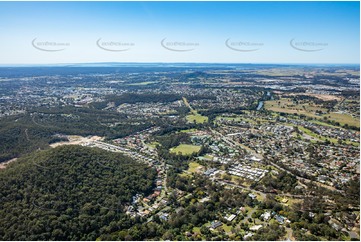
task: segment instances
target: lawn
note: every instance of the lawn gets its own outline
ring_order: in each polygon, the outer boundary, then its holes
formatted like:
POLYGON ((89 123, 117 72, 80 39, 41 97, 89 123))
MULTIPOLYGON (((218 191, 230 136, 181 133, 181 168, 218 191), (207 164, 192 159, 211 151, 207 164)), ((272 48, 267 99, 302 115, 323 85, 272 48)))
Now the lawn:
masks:
POLYGON ((214 156, 207 154, 204 156, 204 158, 213 160, 214 156))
POLYGON ((188 171, 192 173, 196 172, 197 168, 201 167, 200 166, 198 163, 194 162, 190 162, 189 164, 189 168, 188 171))
POLYGON ((298 126, 298 129, 308 135, 314 138, 322 141, 326 141, 327 139, 331 142, 335 144, 337 144, 338 140, 334 138, 327 138, 323 136, 321 136, 302 126, 298 126))
POLYGON ((223 228, 226 233, 230 233, 232 228, 232 226, 229 226, 225 224, 223 224, 223 228))
POLYGON ((351 126, 361 127, 360 126, 360 120, 352 117, 351 115, 339 113, 331 113, 323 115, 323 117, 327 117, 330 121, 331 120, 341 123, 339 124, 347 124, 351 126))
POLYGON ((179 146, 171 148, 170 151, 171 153, 175 153, 176 154, 181 153, 183 155, 188 155, 199 152, 201 146, 192 145, 186 144, 180 144, 179 146))
POLYGON ((199 167, 203 167, 201 165, 195 162, 190 162, 188 168, 188 170, 184 171, 179 175, 182 177, 191 177, 193 172, 194 173, 195 173, 199 167))
POLYGON ((321 125, 330 127, 335 128, 340 128, 338 127, 327 123, 317 120, 310 120, 311 123, 313 123, 321 125))
POLYGON ((193 232, 196 233, 200 233, 200 227, 193 227, 193 232))
POLYGON ((200 123, 208 122, 208 117, 204 116, 201 115, 195 112, 192 112, 194 113, 186 116, 187 121, 193 123, 193 122, 200 123))
POLYGON ((208 122, 208 117, 200 115, 196 110, 191 107, 188 101, 185 97, 183 97, 183 101, 186 106, 189 107, 190 111, 190 114, 186 116, 187 121, 193 123, 193 122, 200 123, 208 122))
POLYGON ((184 133, 188 133, 195 132, 198 130, 193 128, 191 129, 180 130, 179 132, 184 133))
POLYGON ((147 144, 147 145, 152 148, 156 148, 157 145, 161 145, 160 144, 159 142, 154 142, 147 144))

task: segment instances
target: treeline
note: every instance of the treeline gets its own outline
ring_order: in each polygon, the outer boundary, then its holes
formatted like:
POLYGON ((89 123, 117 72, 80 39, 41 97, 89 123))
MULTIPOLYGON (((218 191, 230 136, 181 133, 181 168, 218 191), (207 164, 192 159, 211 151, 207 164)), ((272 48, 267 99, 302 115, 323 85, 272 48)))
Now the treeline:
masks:
MULTIPOLYGON (((170 193, 169 200, 171 209, 168 221, 163 221, 157 214, 153 218, 153 222, 138 224, 127 229, 123 229, 117 232, 110 234, 103 234, 99 239, 106 240, 177 240, 181 241, 190 240, 227 240, 232 239, 225 233, 212 232, 206 224, 210 221, 219 220, 229 225, 235 225, 243 219, 243 215, 239 215, 232 223, 220 216, 220 211, 227 210, 232 207, 231 213, 235 213, 242 206, 249 206, 254 207, 255 203, 247 194, 238 189, 230 190, 226 190, 221 186, 211 182, 207 177, 196 175, 193 180, 184 178, 179 175, 172 173, 168 180, 169 184, 173 187, 184 191, 188 191, 191 193, 181 198, 177 197, 176 192, 170 193), (192 233, 193 227, 198 227, 199 232, 191 237, 187 237, 186 233, 192 233), (198 201, 206 196, 209 196, 209 201, 202 203, 198 201)), ((243 236, 239 230, 233 239, 240 241, 243 236)))
POLYGON ((156 140, 161 144, 156 146, 158 155, 162 158, 168 162, 166 163, 176 167, 177 173, 187 169, 187 165, 189 160, 194 157, 202 155, 209 152, 209 147, 202 145, 199 151, 191 154, 179 154, 171 153, 169 149, 177 146, 181 144, 191 144, 191 140, 189 134, 185 133, 171 133, 171 134, 160 136, 156 136, 156 140))
POLYGON ((323 100, 319 98, 311 96, 305 95, 299 95, 295 96, 291 96, 294 103, 295 102, 297 104, 307 103, 310 101, 317 105, 321 105, 324 108, 329 110, 329 111, 334 108, 334 106, 339 102, 336 100, 323 100))
POLYGON ((179 123, 173 124, 164 124, 160 125, 160 130, 154 133, 154 135, 158 136, 165 135, 183 130, 193 129, 204 128, 206 124, 202 124, 190 123, 182 122, 182 120, 178 120, 179 123))
POLYGON ((172 102, 180 100, 182 97, 181 95, 167 94, 162 94, 146 93, 142 94, 132 93, 126 93, 118 96, 116 95, 112 95, 105 98, 108 100, 114 102, 117 106, 123 103, 129 103, 131 104, 141 102, 147 103, 158 102, 172 102))
POLYGON ((35 109, 26 114, 1 118, 0 125, 0 162, 28 153, 34 150, 47 148, 49 144, 53 143, 58 140, 53 138, 55 134, 78 135, 84 136, 93 135, 103 136, 109 139, 124 137, 132 133, 140 131, 153 126, 151 120, 145 120, 141 122, 129 119, 125 116, 115 112, 98 110, 90 108, 79 108, 67 106, 47 109, 43 108, 35 109))
POLYGON ((274 223, 270 223, 270 224, 259 229, 257 232, 252 238, 253 241, 275 241, 277 240, 285 234, 285 230, 284 227, 277 225, 279 224, 274 223))
POLYGON ((162 148, 169 149, 173 147, 177 146, 182 143, 187 144, 191 144, 191 140, 189 135, 186 133, 174 133, 167 135, 159 136, 156 138, 159 143, 161 144, 162 148))
MULTIPOLYGON (((92 103, 89 105, 98 109, 102 109, 106 107, 109 102, 114 102, 116 106, 118 106, 124 103, 132 104, 137 103, 146 103, 163 102, 165 103, 178 101, 182 100, 183 95, 177 94, 169 94, 161 93, 163 94, 153 93, 126 93, 119 95, 109 95, 105 97, 105 101, 92 103)), ((184 95, 190 101, 204 99, 216 99, 216 96, 200 95, 184 95)))
POLYGON ((201 115, 206 116, 218 116, 220 114, 225 113, 242 114, 244 113, 243 110, 249 110, 253 108, 245 107, 241 107, 239 108, 217 108, 205 110, 202 110, 198 111, 201 115))
POLYGON ((233 108, 217 108, 205 110, 200 110, 198 111, 200 115, 207 116, 208 118, 208 123, 213 123, 213 122, 216 118, 218 116, 221 114, 225 113, 240 114, 244 114, 243 110, 252 110, 256 108, 256 105, 252 105, 247 107, 233 108))
POLYGON ((297 178, 294 176, 284 171, 282 171, 277 175, 273 175, 269 173, 265 175, 265 176, 259 184, 252 184, 251 187, 256 187, 260 189, 268 192, 274 190, 278 190, 287 193, 297 193, 301 192, 294 188, 297 186, 297 178))
POLYGON ((314 118, 307 116, 303 114, 293 113, 295 114, 290 114, 282 112, 279 112, 280 116, 286 117, 288 116, 292 117, 293 115, 295 116, 299 116, 301 119, 306 120, 316 120, 321 121, 325 123, 332 124, 330 125, 342 127, 346 129, 350 129, 352 130, 359 131, 360 129, 359 127, 351 125, 346 124, 342 125, 338 122, 333 120, 328 119, 327 117, 322 119, 318 118, 314 118))
POLYGON ((153 187, 156 171, 143 164, 136 162, 129 158, 116 153, 111 153, 97 149, 78 146, 65 146, 45 151, 33 153, 10 164, 8 168, 0 171, 0 240, 94 240, 104 233, 121 229, 129 224, 129 218, 124 214, 125 205, 130 203, 132 196, 138 193, 149 193, 153 187))

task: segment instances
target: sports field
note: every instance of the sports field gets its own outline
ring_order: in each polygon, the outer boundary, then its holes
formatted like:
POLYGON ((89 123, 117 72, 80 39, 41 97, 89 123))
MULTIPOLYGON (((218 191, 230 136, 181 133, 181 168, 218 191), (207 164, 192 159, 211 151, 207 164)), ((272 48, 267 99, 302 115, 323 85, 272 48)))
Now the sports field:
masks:
POLYGON ((190 154, 199 152, 201 146, 192 145, 186 144, 180 144, 179 146, 171 148, 170 151, 172 153, 178 154, 181 153, 183 155, 190 155, 190 154))

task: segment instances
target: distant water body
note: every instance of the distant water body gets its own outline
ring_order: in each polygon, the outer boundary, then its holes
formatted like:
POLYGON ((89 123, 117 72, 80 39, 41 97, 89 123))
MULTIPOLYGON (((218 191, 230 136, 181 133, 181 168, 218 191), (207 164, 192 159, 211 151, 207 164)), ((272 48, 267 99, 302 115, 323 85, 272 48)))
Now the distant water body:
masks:
POLYGON ((259 110, 263 107, 263 103, 265 102, 261 101, 260 101, 258 105, 257 110, 259 110))

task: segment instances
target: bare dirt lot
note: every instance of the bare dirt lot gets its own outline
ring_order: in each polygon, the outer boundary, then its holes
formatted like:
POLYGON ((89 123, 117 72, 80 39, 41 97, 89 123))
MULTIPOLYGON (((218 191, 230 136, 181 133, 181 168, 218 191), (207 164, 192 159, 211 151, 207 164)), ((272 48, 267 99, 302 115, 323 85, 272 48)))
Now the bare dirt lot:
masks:
POLYGON ((50 145, 53 149, 54 148, 58 146, 65 145, 80 145, 88 142, 95 141, 103 140, 105 138, 98 136, 84 137, 80 136, 72 135, 67 136, 67 137, 69 141, 61 142, 54 143, 50 145))
POLYGON ((334 100, 341 101, 342 99, 341 97, 333 95, 324 94, 320 94, 304 93, 291 93, 293 94, 289 94, 289 96, 293 96, 304 95, 308 96, 315 97, 324 101, 329 101, 334 100))
POLYGON ((5 169, 9 163, 10 164, 12 162, 17 160, 17 158, 14 158, 10 160, 5 162, 0 163, 0 169, 5 169))

